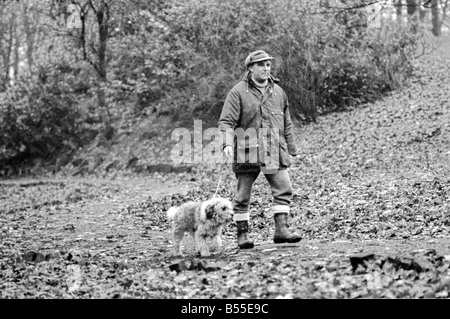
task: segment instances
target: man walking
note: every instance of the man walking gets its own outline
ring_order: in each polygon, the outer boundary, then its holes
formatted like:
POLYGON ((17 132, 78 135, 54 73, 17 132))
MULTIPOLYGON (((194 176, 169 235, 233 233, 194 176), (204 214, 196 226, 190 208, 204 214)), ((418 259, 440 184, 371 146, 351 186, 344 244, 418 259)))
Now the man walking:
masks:
POLYGON ((219 121, 219 129, 225 135, 223 152, 226 157, 233 160, 233 170, 237 179, 237 192, 234 199, 234 220, 237 226, 237 236, 238 246, 242 249, 254 248, 254 244, 249 237, 249 207, 252 185, 262 171, 270 185, 273 197, 273 203, 271 210, 275 220, 274 243, 294 243, 301 240, 300 236, 289 231, 287 224, 293 190, 287 169, 291 165, 290 156, 297 156, 297 149, 294 141, 293 128, 287 96, 270 72, 272 57, 264 51, 259 50, 249 54, 245 61, 246 72, 240 82, 231 89, 226 98, 219 121))

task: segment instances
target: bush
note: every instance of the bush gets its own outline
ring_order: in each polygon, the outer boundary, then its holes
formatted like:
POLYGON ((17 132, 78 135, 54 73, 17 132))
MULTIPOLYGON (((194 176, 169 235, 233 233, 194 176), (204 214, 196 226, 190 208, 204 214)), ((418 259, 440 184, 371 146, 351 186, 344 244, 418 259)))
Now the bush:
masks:
POLYGON ((411 75, 412 68, 411 64, 412 54, 416 46, 418 37, 413 34, 409 29, 390 24, 385 26, 380 30, 362 29, 355 33, 353 38, 343 45, 335 52, 326 56, 321 63, 324 79, 322 85, 322 99, 324 106, 322 113, 344 110, 349 106, 353 106, 368 102, 372 102, 387 92, 399 88, 406 78, 411 75))
MULTIPOLYGON (((95 129, 86 124, 87 113, 80 108, 79 102, 80 96, 75 95, 72 91, 80 88, 76 86, 71 88, 67 76, 56 67, 55 69, 41 69, 37 78, 22 79, 19 85, 11 87, 5 92, 1 93, 0 104, 0 166, 12 166, 36 159, 51 161, 63 153, 72 153, 88 141, 93 138, 95 129)), ((73 74, 72 70, 67 74, 73 74)))
MULTIPOLYGON (((244 71, 243 61, 248 53, 257 49, 266 50, 276 58, 273 73, 281 79, 280 85, 286 90, 295 117, 312 121, 320 114, 344 110, 348 107, 374 100, 386 92, 399 86, 410 71, 410 55, 416 44, 417 34, 394 24, 388 24, 381 30, 369 29, 365 23, 365 18, 361 11, 342 10, 344 14, 316 14, 321 11, 328 11, 319 2, 276 0, 253 1, 243 0, 190 0, 186 1, 175 1, 163 20, 164 32, 154 33, 156 43, 165 43, 158 47, 152 45, 151 74, 159 74, 156 83, 165 83, 160 88, 170 103, 162 103, 167 108, 177 108, 167 113, 199 118, 218 119, 220 108, 228 91, 238 80, 244 71)), ((154 75, 147 80, 156 82, 154 75)), ((347 1, 348 6, 352 6, 352 1, 347 1)))
POLYGON ((412 70, 410 60, 421 32, 414 24, 415 30, 389 23, 380 30, 368 28, 361 10, 340 10, 324 7, 324 3, 336 3, 350 7, 364 0, 331 1, 281 0, 157 0, 145 5, 140 1, 132 1, 126 7, 121 0, 112 7, 107 46, 107 81, 98 81, 95 70, 95 58, 90 54, 90 67, 84 58, 78 42, 69 37, 63 40, 51 39, 51 43, 43 44, 36 59, 42 64, 41 69, 6 90, 0 98, 0 160, 37 157, 49 159, 61 152, 71 152, 100 132, 103 124, 108 128, 103 135, 111 138, 114 132, 112 123, 124 116, 154 113, 161 115, 170 115, 174 121, 190 122, 194 119, 203 119, 206 125, 216 125, 226 94, 245 72, 244 61, 249 52, 259 49, 266 50, 275 57, 272 74, 281 80, 280 85, 285 89, 289 99, 293 116, 301 120, 313 121, 321 114, 342 110, 377 99, 386 92, 399 87, 412 70), (106 107, 99 108, 96 104, 94 90, 99 87, 105 92, 106 107))

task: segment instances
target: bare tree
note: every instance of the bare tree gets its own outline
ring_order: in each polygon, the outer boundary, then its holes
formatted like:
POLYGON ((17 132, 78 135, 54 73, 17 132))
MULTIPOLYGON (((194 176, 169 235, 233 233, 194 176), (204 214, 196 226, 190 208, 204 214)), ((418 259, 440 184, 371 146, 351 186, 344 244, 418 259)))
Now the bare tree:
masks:
POLYGON ((36 39, 38 35, 38 27, 37 25, 39 20, 36 14, 35 7, 29 0, 23 0, 21 7, 21 20, 23 24, 23 30, 26 46, 26 55, 28 67, 32 69, 34 62, 34 51, 36 44, 36 39))
POLYGON ((1 70, 0 83, 0 88, 5 88, 11 80, 10 73, 10 69, 12 65, 13 58, 14 36, 16 25, 16 21, 15 10, 11 7, 16 4, 7 2, 2 2, 0 5, 0 26, 2 30, 0 33, 0 52, 1 62, 0 66, 1 70))
POLYGON ((403 20, 402 7, 402 0, 393 0, 395 1, 396 15, 396 21, 400 24, 402 24, 403 20))
POLYGON ((12 80, 14 80, 18 78, 19 74, 19 64, 20 60, 19 53, 19 49, 21 45, 21 42, 19 30, 18 20, 16 11, 14 11, 13 14, 12 28, 13 46, 13 64, 12 62, 13 69, 13 73, 12 80))
POLYGON ((81 23, 81 27, 78 31, 67 30, 68 34, 76 37, 81 53, 82 59, 90 65, 96 73, 98 81, 97 92, 97 101, 99 109, 106 111, 106 117, 102 118, 107 130, 111 129, 112 117, 108 105, 106 101, 105 86, 107 82, 107 61, 106 57, 107 49, 107 44, 109 35, 110 9, 107 1, 103 0, 82 0, 73 2, 79 7, 81 23))
POLYGON ((432 31, 433 35, 438 36, 442 35, 441 34, 441 26, 442 26, 440 17, 439 6, 439 0, 431 0, 430 2, 432 17, 432 31))
POLYGON ((440 24, 440 29, 442 29, 442 27, 446 21, 448 15, 448 11, 450 4, 450 0, 441 0, 442 14, 442 18, 440 24))

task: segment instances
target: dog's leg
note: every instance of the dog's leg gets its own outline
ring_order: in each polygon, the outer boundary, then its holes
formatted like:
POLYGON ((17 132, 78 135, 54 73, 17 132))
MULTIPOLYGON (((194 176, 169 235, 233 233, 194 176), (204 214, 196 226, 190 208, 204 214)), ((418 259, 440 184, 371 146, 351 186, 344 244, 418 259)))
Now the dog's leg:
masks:
POLYGON ((181 246, 181 242, 184 236, 184 230, 178 230, 174 229, 173 233, 174 247, 175 253, 179 255, 182 255, 181 246))
POLYGON ((217 251, 221 251, 222 249, 222 240, 220 234, 218 234, 213 237, 212 238, 212 247, 214 247, 214 250, 217 251))
POLYGON ((219 253, 222 249, 222 237, 221 239, 222 228, 220 225, 215 231, 211 233, 211 242, 212 240, 211 249, 214 251, 219 251, 219 253))
POLYGON ((197 242, 195 236, 195 231, 190 231, 190 233, 192 237, 194 240, 194 249, 197 253, 198 250, 196 249, 198 248, 197 246, 197 242))
POLYGON ((209 248, 207 244, 205 235, 200 231, 198 229, 195 233, 195 238, 196 246, 202 257, 205 257, 210 255, 209 248))

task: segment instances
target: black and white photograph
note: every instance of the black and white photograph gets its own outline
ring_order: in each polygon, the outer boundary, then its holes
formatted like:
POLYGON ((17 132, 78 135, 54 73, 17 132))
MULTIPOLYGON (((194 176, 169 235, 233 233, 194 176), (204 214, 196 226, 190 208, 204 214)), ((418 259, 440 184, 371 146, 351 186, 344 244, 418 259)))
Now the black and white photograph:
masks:
MULTIPOLYGON (((145 299, 142 310, 174 316, 217 317, 249 316, 282 318, 287 313, 307 316, 300 299, 450 299, 450 0, 0 0, 0 300, 48 299, 58 300, 145 299)), ((316 315, 329 307, 315 305, 316 315)), ((82 308, 68 303, 66 310, 82 308)))

